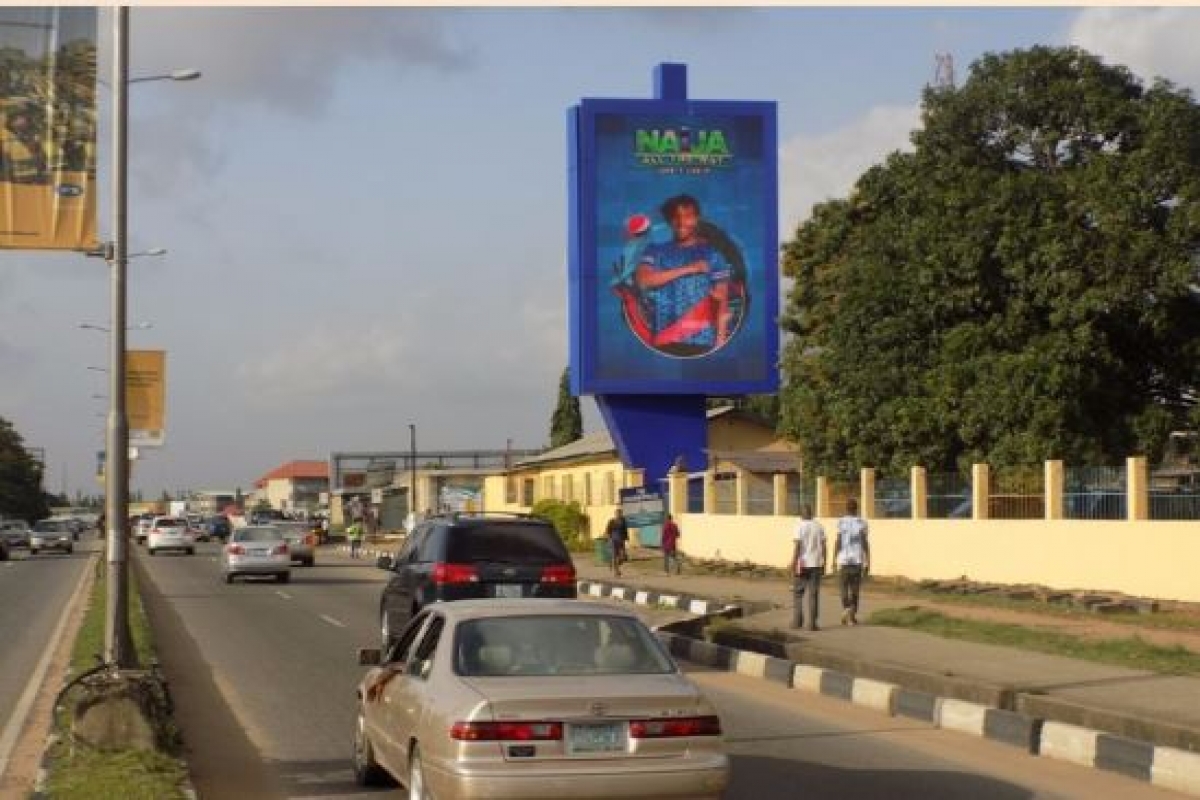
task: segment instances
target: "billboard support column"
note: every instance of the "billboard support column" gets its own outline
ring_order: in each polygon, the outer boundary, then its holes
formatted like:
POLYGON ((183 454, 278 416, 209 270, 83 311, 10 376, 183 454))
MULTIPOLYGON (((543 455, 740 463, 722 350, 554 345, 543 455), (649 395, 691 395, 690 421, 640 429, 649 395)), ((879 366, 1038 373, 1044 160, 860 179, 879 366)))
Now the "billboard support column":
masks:
POLYGON ((618 395, 604 394, 594 397, 605 424, 613 439, 623 465, 644 470, 644 485, 654 487, 665 477, 677 460, 681 459, 688 471, 703 471, 707 465, 707 432, 706 399, 704 395, 618 395))

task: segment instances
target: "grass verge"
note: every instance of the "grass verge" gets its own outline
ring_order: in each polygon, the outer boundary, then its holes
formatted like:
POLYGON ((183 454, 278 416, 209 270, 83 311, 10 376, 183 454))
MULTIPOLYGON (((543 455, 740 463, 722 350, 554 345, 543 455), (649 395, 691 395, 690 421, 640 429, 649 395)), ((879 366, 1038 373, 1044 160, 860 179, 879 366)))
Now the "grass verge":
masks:
POLYGON ((871 615, 870 623, 915 630, 951 639, 1006 646, 1112 665, 1170 674, 1200 674, 1200 655, 1179 646, 1169 647, 1149 643, 1136 636, 1127 638, 1096 640, 1084 639, 1059 632, 1010 624, 961 619, 918 607, 879 610, 871 615))
MULTIPOLYGON (((187 775, 184 765, 169 754, 141 750, 99 751, 72 746, 66 738, 57 741, 50 750, 48 774, 44 790, 46 795, 57 800, 183 800, 187 797, 182 788, 187 775)), ((103 652, 104 622, 106 603, 106 569, 103 561, 98 561, 96 578, 81 627, 72 649, 70 671, 72 676, 97 665, 97 655, 103 652)), ((146 666, 154 657, 154 642, 135 577, 131 571, 129 585, 129 601, 133 644, 140 663, 146 666)), ((68 704, 63 716, 64 725, 70 725, 68 704)))

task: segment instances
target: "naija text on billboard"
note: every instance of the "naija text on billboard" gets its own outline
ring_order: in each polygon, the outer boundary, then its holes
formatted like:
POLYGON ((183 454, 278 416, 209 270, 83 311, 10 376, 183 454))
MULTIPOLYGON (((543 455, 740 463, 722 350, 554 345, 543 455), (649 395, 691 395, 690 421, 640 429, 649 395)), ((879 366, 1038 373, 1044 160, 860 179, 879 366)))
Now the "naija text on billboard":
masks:
POLYGON ((572 371, 578 393, 742 393, 774 391, 777 382, 778 306, 777 179, 774 103, 587 100, 574 109, 572 317, 572 371))
POLYGON ((82 250, 96 246, 96 107, 97 9, 83 7, 1 7, 0 12, 0 248, 82 250))

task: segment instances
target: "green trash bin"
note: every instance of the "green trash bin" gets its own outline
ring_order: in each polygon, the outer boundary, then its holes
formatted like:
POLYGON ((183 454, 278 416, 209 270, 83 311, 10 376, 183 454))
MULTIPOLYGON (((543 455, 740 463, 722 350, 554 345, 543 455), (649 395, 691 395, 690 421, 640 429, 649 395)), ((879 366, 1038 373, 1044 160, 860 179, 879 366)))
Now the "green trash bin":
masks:
POLYGON ((612 550, 611 543, 607 537, 602 537, 595 540, 595 554, 598 562, 603 565, 611 565, 612 561, 612 550))

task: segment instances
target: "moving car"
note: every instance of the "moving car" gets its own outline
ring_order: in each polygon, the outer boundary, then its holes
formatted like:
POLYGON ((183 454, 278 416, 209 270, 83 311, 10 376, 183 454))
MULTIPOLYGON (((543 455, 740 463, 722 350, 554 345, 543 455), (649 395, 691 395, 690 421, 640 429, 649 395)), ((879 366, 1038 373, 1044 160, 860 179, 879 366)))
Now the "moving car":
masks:
POLYGON ((0 561, 6 561, 10 559, 11 549, 8 540, 4 537, 0 536, 0 561))
POLYGON ((291 554, 282 532, 275 526, 244 526, 233 532, 222 552, 222 571, 226 583, 232 583, 238 576, 272 576, 284 584, 290 580, 291 554))
POLYGON ((478 598, 575 598, 577 594, 575 569, 570 555, 553 525, 544 519, 521 514, 460 514, 432 518, 418 525, 394 557, 379 557, 376 566, 394 573, 383 590, 380 603, 380 639, 385 650, 406 623, 429 603, 478 598))
POLYGON ((315 551, 316 537, 312 532, 309 525, 303 522, 280 522, 273 524, 280 529, 289 546, 292 562, 299 562, 306 567, 313 567, 315 562, 315 551))
POLYGON ((74 536, 68 523, 61 520, 50 519, 41 521, 35 524, 30 535, 29 551, 31 555, 36 555, 43 550, 54 550, 58 552, 69 554, 73 553, 74 536))
POLYGON ((655 637, 634 614, 605 605, 575 601, 491 599, 433 605, 419 614, 387 651, 360 650, 360 664, 374 665, 358 686, 358 712, 354 744, 354 771, 359 784, 372 785, 395 779, 406 785, 409 797, 442 800, 453 798, 690 798, 719 798, 728 781, 729 761, 724 749, 720 720, 710 702, 681 671, 655 637))
POLYGON ((204 525, 210 537, 222 541, 226 541, 232 532, 232 525, 228 517, 223 515, 216 515, 205 520, 204 525))
POLYGON ((0 522, 0 539, 3 539, 10 549, 24 548, 28 549, 30 542, 31 530, 29 524, 22 520, 5 520, 0 522))
POLYGON ((135 529, 134 527, 135 540, 137 544, 142 545, 146 544, 150 528, 153 523, 154 515, 143 515, 138 519, 135 529))
POLYGON ((153 519, 147 534, 147 552, 152 556, 163 550, 183 551, 188 555, 194 555, 195 549, 195 541, 193 533, 189 527, 186 519, 179 517, 160 516, 153 519))

